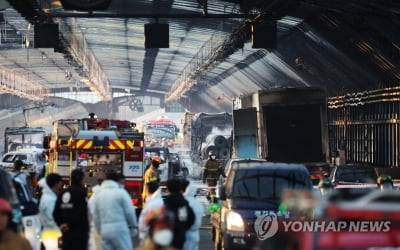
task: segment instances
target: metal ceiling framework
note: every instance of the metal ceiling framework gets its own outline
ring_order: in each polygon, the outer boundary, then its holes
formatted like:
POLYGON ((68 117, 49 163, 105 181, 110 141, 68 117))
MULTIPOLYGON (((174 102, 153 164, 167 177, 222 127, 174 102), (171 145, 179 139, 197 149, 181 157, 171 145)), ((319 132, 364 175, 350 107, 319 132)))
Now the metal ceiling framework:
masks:
MULTIPOLYGON (((231 7, 230 13, 225 13, 226 6, 224 6, 224 13, 215 13, 215 9, 222 8, 215 5, 208 5, 206 1, 202 1, 202 13, 194 13, 192 10, 187 13, 147 13, 131 13, 91 12, 87 13, 67 12, 58 8, 50 9, 54 1, 47 1, 42 1, 40 6, 36 0, 18 0, 16 1, 10 1, 15 9, 19 11, 26 20, 33 23, 51 23, 55 22, 60 24, 60 30, 62 34, 63 47, 56 49, 65 53, 70 64, 79 65, 74 67, 79 76, 83 77, 79 82, 85 83, 90 89, 98 94, 103 101, 111 101, 111 88, 106 74, 97 60, 86 41, 85 36, 78 26, 71 17, 84 18, 156 18, 180 18, 184 19, 201 18, 222 18, 226 19, 233 18, 244 18, 254 16, 254 14, 244 13, 240 13, 239 9, 235 9, 231 7), (68 16, 71 22, 66 21, 68 16), (50 8, 44 9, 42 5, 50 8), (72 57, 73 63, 69 58, 72 57)), ((145 94, 148 90, 145 82, 142 86, 138 86, 140 92, 145 94)), ((66 74, 70 74, 70 70, 66 70, 66 74)), ((159 97, 163 97, 162 91, 159 97)), ((61 87, 56 89, 66 89, 61 87)), ((77 82, 79 80, 73 79, 77 82)))
MULTIPOLYGON (((217 65, 218 60, 216 54, 221 53, 224 60, 229 55, 242 48, 235 45, 245 42, 246 35, 249 31, 247 23, 253 21, 254 23, 258 19, 278 19, 285 14, 293 14, 296 16, 306 16, 305 13, 313 12, 318 13, 328 11, 344 13, 348 15, 362 16, 369 15, 373 17, 391 17, 400 21, 400 6, 399 2, 392 1, 370 1, 366 2, 361 0, 349 1, 308 1, 287 1, 285 6, 284 1, 278 1, 275 7, 273 3, 266 7, 264 5, 262 14, 253 20, 247 20, 226 40, 224 46, 218 50, 212 51, 213 56, 202 65, 199 65, 195 70, 191 70, 191 74, 185 70, 175 83, 171 89, 166 95, 166 102, 184 98, 184 94, 196 85, 205 81, 206 78, 211 78, 205 74, 201 73, 211 69, 210 65, 217 65), (273 12, 275 16, 268 16, 273 12), (282 9, 282 4, 285 8, 282 9), (387 4, 382 3, 387 2, 387 4)), ((364 42, 359 44, 359 49, 365 53, 370 53, 374 60, 381 65, 382 69, 392 71, 392 75, 398 75, 398 70, 386 59, 375 51, 364 42)), ((210 82, 217 81, 216 78, 206 79, 209 85, 210 82)), ((189 70, 194 67, 188 67, 189 70)), ((247 62, 246 66, 250 65, 247 62)))
POLYGON ((242 49, 245 43, 249 38, 251 34, 250 28, 252 23, 255 23, 260 21, 278 19, 283 15, 282 9, 287 10, 290 1, 275 0, 267 3, 259 4, 258 9, 259 14, 251 18, 247 17, 230 35, 218 43, 213 37, 208 41, 192 59, 185 68, 166 94, 165 102, 167 103, 178 100, 184 96, 201 78, 204 73, 209 71, 214 68, 237 50, 242 49))
MULTIPOLYGON (((269 4, 264 3, 260 4, 260 1, 248 1, 245 3, 241 2, 229 1, 235 4, 239 4, 241 9, 246 9, 245 13, 239 9, 233 10, 229 13, 225 13, 221 14, 209 12, 207 1, 202 1, 203 13, 174 13, 170 14, 166 13, 113 13, 109 12, 103 13, 95 13, 91 12, 87 13, 67 12, 56 9, 47 13, 39 13, 47 18, 57 18, 58 22, 65 28, 61 28, 63 37, 72 49, 68 49, 74 58, 74 61, 79 62, 82 66, 84 74, 96 75, 96 81, 92 81, 90 77, 80 81, 87 84, 91 90, 96 92, 100 95, 102 100, 107 101, 111 100, 109 83, 104 73, 94 57, 92 57, 90 50, 88 56, 81 51, 88 49, 88 45, 81 46, 82 42, 76 42, 78 39, 76 33, 80 33, 75 21, 72 27, 68 27, 62 18, 72 17, 81 18, 176 18, 181 18, 185 19, 192 18, 222 18, 226 19, 231 18, 238 19, 253 20, 256 15, 260 16, 260 10, 265 9, 265 6, 271 6, 278 3, 279 4, 288 2, 276 0, 269 4), (88 66, 82 59, 93 58, 93 60, 97 66, 93 67, 88 66), (257 5, 257 10, 250 13, 250 9, 257 5), (79 58, 77 51, 81 52, 84 58, 79 58), (99 72, 94 73, 87 68, 94 69, 99 72)), ((232 46, 236 46, 237 42, 242 43, 243 37, 247 35, 248 31, 243 30, 247 27, 246 21, 233 31, 231 36, 226 36, 226 40, 222 40, 209 51, 207 55, 200 49, 184 69, 181 76, 179 76, 171 90, 177 85, 182 85, 178 83, 187 76, 188 72, 196 68, 194 75, 190 72, 191 82, 200 73, 211 69, 217 63, 233 53, 232 46)), ((17 0, 20 2, 31 2, 30 6, 34 6, 35 0, 17 0)), ((178 99, 183 93, 174 93, 174 100, 178 99)), ((14 5, 19 11, 22 7, 22 4, 14 5)), ((140 92, 146 92, 144 86, 140 86, 140 92)), ((30 11, 27 20, 33 15, 30 11)), ((203 44, 202 49, 206 48, 208 44, 203 44)), ((208 41, 213 43, 213 37, 208 41)), ((167 102, 172 99, 167 97, 167 102)), ((51 1, 47 5, 51 6, 51 1)), ((86 39, 81 39, 84 43, 86 39)))
MULTIPOLYGON (((6 60, 5 69, 16 68, 14 75, 24 75, 22 68, 30 69, 29 80, 36 86, 42 86, 50 91, 49 95, 74 89, 82 91, 90 90, 95 92, 104 100, 109 101, 113 96, 113 92, 123 92, 129 89, 128 95, 156 96, 168 102, 190 98, 206 88, 211 88, 235 74, 240 73, 239 77, 233 77, 241 82, 240 77, 246 77, 245 83, 252 81, 256 85, 262 74, 273 75, 277 72, 264 72, 280 65, 271 65, 269 52, 264 50, 249 50, 237 45, 248 42, 248 22, 261 18, 279 19, 286 15, 305 18, 319 13, 328 12, 362 20, 368 18, 382 24, 387 20, 400 20, 400 2, 392 0, 353 0, 349 1, 341 0, 330 1, 318 0, 285 0, 265 1, 257 0, 247 1, 243 0, 209 1, 206 9, 196 0, 136 1, 114 0, 109 11, 88 13, 64 11, 60 6, 51 7, 52 1, 47 1, 48 10, 44 11, 43 5, 39 8, 36 0, 9 0, 27 21, 34 23, 59 22, 62 35, 62 47, 57 49, 64 55, 53 55, 47 50, 11 48, 7 45, 0 45, 7 50, 0 50, 0 56, 6 60), (143 24, 156 21, 170 24, 171 32, 170 39, 171 45, 170 49, 157 49, 143 50, 143 24), (54 70, 53 74, 46 74, 43 69, 23 60, 29 57, 30 62, 40 62, 43 68, 51 62, 54 66, 47 66, 47 70, 54 70), (62 79, 58 74, 64 71, 72 72, 72 79, 62 79), (88 86, 82 88, 81 83, 88 86)), ((392 76, 398 75, 398 65, 375 48, 371 48, 371 43, 361 42, 358 47, 358 52, 366 56, 383 70, 392 76)), ((386 46, 395 51, 400 42, 395 31, 390 31, 385 34, 392 43, 386 46)), ((316 76, 305 70, 292 73, 300 81, 306 81, 316 76)), ((16 32, 23 30, 27 37, 32 37, 32 30, 28 30, 25 22, 25 27, 15 27, 16 32)), ((278 32, 291 31, 292 26, 286 27, 281 21, 278 32)), ((328 15, 324 22, 334 26, 336 19, 328 15)), ((341 33, 348 36, 352 31, 340 25, 341 33)), ((302 34, 309 37, 312 31, 307 31, 302 34)), ((264 87, 271 84, 267 83, 256 87, 264 87)), ((16 22, 7 22, 8 27, 16 22)), ((7 19, 12 11, 7 11, 7 19)), ((230 99, 232 94, 225 93, 230 99)), ((289 16, 284 21, 290 22, 289 16)))
POLYGON ((76 20, 71 18, 69 20, 71 24, 68 24, 62 19, 57 20, 64 38, 69 45, 71 54, 73 55, 74 61, 80 62, 80 65, 76 65, 80 70, 82 79, 80 80, 87 85, 91 91, 95 92, 100 98, 103 101, 109 102, 112 101, 111 88, 107 76, 102 67, 100 63, 89 46, 82 31, 78 27, 76 20), (72 29, 75 32, 71 32, 72 29))
POLYGON ((361 1, 336 1, 340 9, 332 7, 328 8, 319 6, 318 3, 324 4, 324 1, 300 1, 296 8, 290 8, 285 17, 278 21, 279 40, 277 49, 252 51, 247 46, 227 58, 222 64, 212 71, 202 75, 187 93, 187 97, 181 98, 181 102, 193 112, 202 112, 206 110, 213 112, 229 111, 231 107, 231 99, 239 95, 253 92, 262 89, 281 87, 312 86, 324 88, 330 96, 341 95, 345 93, 399 85, 398 71, 400 67, 400 37, 397 32, 400 27, 400 20, 398 14, 400 10, 399 2, 383 1, 392 3, 391 11, 384 14, 377 9, 375 14, 373 5, 367 4, 363 6, 361 1), (302 67, 296 67, 295 58, 301 58, 303 62, 302 67), (371 10, 364 12, 360 10, 367 6, 371 10), (291 17, 301 17, 299 21, 291 17), (286 24, 295 23, 284 28, 286 24))

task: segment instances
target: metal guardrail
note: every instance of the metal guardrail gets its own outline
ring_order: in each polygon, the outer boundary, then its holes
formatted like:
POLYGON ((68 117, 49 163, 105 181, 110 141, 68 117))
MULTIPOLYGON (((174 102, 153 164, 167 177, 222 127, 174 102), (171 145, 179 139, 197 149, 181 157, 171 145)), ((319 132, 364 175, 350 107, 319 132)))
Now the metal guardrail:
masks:
POLYGON ((0 91, 8 93, 36 101, 43 101, 47 97, 50 92, 49 88, 37 87, 41 85, 37 83, 22 76, 16 72, 14 72, 2 69, 0 72, 0 91))

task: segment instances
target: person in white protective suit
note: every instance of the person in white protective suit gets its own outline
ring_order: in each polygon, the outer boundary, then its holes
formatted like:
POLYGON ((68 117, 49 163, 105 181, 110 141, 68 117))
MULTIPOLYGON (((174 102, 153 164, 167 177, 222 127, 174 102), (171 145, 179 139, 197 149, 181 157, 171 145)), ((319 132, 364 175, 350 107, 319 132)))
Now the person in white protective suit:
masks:
POLYGON ((94 223, 93 219, 94 207, 94 202, 97 196, 97 195, 101 190, 101 185, 104 179, 100 178, 98 180, 98 184, 92 187, 92 194, 89 199, 88 201, 88 205, 90 222, 90 231, 89 246, 89 250, 102 250, 101 242, 101 238, 99 234, 96 232, 94 223))
POLYGON ((96 195, 94 200, 93 219, 96 231, 101 236, 102 246, 103 250, 122 250, 133 249, 132 237, 136 236, 137 232, 137 223, 136 212, 128 192, 124 189, 120 188, 117 181, 118 181, 120 175, 114 171, 110 171, 106 173, 106 178, 101 185, 101 190, 96 195))
POLYGON ((46 178, 42 178, 39 182, 39 186, 42 188, 42 192, 39 204, 39 216, 43 229, 43 231, 47 230, 52 229, 59 231, 59 228, 54 219, 53 214, 55 206, 57 199, 57 195, 61 190, 63 185, 61 176, 57 174, 51 173, 46 178))
POLYGON ((198 250, 199 248, 200 234, 199 230, 202 224, 202 217, 204 213, 204 209, 202 204, 195 198, 197 188, 193 183, 183 179, 182 187, 184 191, 184 196, 186 200, 187 200, 195 215, 195 219, 194 223, 186 233, 186 240, 183 247, 183 250, 198 250))
POLYGON ((148 213, 158 207, 164 206, 164 202, 161 195, 161 187, 160 189, 157 181, 153 181, 146 184, 150 195, 148 197, 140 214, 138 222, 139 240, 142 241, 148 234, 150 226, 145 222, 145 219, 148 213))

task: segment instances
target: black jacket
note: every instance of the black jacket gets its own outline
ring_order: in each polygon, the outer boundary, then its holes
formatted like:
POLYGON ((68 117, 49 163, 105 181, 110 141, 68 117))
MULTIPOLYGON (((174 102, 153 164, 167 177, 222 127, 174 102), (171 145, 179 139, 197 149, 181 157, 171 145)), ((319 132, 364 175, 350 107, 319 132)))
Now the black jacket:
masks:
POLYGON ((167 196, 165 200, 165 205, 168 210, 173 212, 174 216, 174 237, 171 246, 178 249, 182 249, 183 246, 186 239, 185 236, 186 231, 193 225, 195 219, 195 215, 192 209, 189 205, 187 201, 181 193, 174 193, 167 196))
POLYGON ((89 231, 89 225, 88 212, 86 190, 83 186, 77 185, 71 185, 70 187, 62 191, 58 196, 53 215, 55 220, 58 225, 64 224, 64 223, 68 224, 69 229, 69 233, 78 235, 81 234, 88 235, 89 231))

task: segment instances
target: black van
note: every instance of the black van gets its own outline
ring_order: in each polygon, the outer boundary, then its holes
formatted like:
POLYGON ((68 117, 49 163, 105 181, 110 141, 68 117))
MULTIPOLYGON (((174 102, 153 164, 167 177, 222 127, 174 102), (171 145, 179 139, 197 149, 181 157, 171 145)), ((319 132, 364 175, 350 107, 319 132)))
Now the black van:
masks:
POLYGON ((252 249, 258 241, 254 226, 257 217, 263 214, 271 212, 277 213, 281 200, 281 194, 285 189, 304 190, 312 190, 313 187, 309 172, 305 166, 296 164, 274 163, 256 161, 243 164, 234 164, 227 177, 224 186, 218 186, 218 191, 217 196, 219 196, 221 206, 221 210, 210 215, 213 237, 215 249, 252 249))

